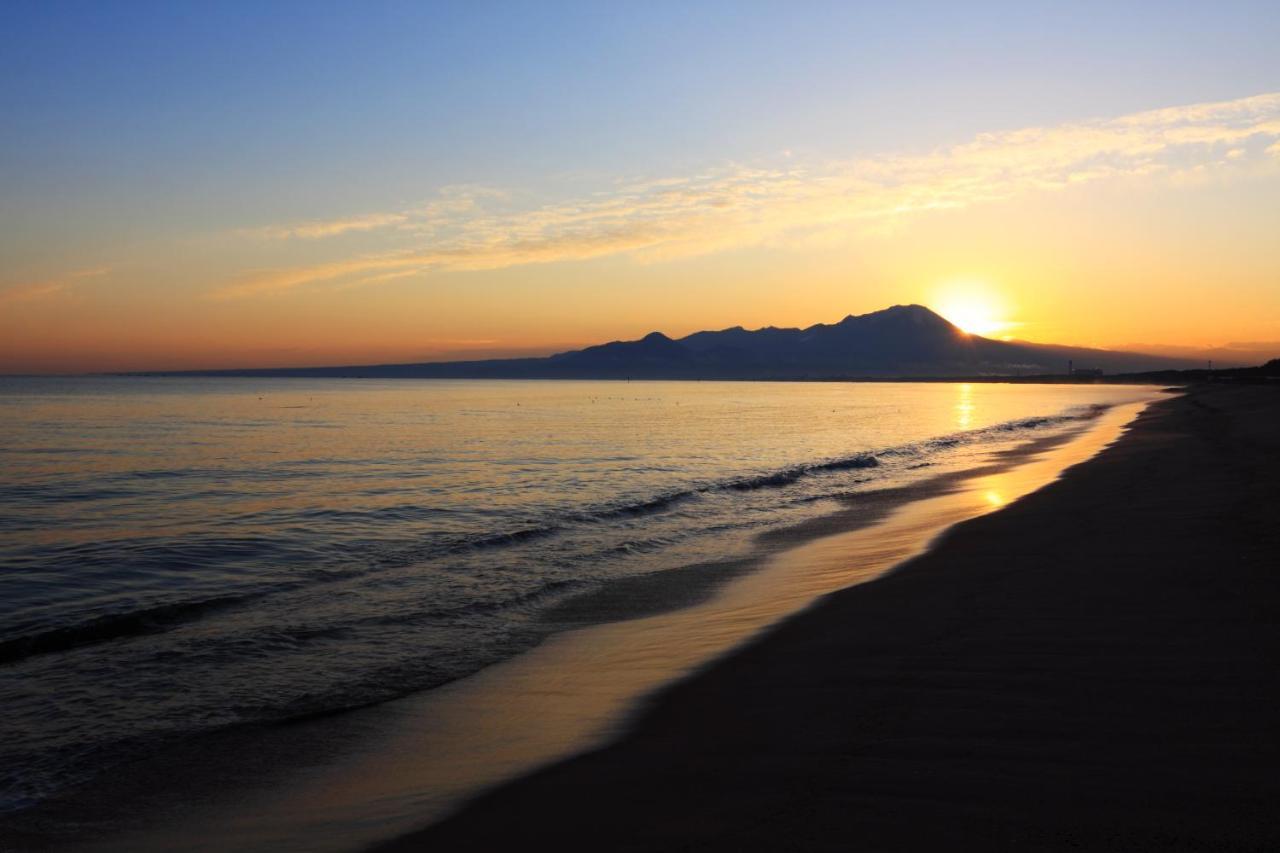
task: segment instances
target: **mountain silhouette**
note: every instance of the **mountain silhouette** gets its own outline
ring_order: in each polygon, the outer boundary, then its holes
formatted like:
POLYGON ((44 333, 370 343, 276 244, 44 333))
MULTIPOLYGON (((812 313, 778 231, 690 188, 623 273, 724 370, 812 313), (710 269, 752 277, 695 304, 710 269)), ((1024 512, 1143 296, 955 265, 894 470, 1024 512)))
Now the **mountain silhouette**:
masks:
POLYGON ((753 330, 736 327, 715 331, 701 331, 676 340, 656 331, 638 340, 611 342, 546 357, 363 366, 186 372, 203 375, 470 378, 797 379, 994 376, 1066 373, 1070 362, 1078 368, 1100 369, 1109 373, 1177 369, 1201 364, 1190 360, 1133 353, 990 339, 965 332, 931 310, 921 305, 900 305, 864 315, 850 315, 835 324, 817 324, 804 329, 769 327, 753 330))

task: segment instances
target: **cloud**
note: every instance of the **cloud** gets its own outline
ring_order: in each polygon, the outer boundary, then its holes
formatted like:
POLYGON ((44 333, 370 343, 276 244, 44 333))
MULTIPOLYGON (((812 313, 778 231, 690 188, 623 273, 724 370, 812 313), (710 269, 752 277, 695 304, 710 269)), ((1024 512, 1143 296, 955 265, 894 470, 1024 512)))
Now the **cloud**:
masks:
POLYGON ((408 215, 400 213, 377 213, 332 220, 318 220, 282 226, 271 226, 259 229, 253 229, 242 233, 260 238, 281 240, 294 238, 301 239, 316 239, 335 236, 349 232, 370 231, 400 224, 408 220, 408 215))
POLYGON ((0 304, 12 304, 36 301, 68 291, 79 281, 108 274, 109 270, 105 268, 96 268, 72 272, 58 278, 35 282, 13 285, 0 291, 0 304))
POLYGON ((1235 100, 1180 106, 1103 119, 982 134, 965 143, 925 153, 902 153, 838 162, 801 164, 795 156, 781 157, 773 166, 730 164, 693 175, 617 183, 606 191, 535 206, 522 206, 513 192, 475 186, 446 188, 436 200, 413 210, 277 229, 282 234, 313 237, 391 227, 411 233, 420 245, 416 250, 363 256, 309 266, 248 273, 217 291, 221 297, 276 292, 333 280, 369 284, 439 270, 483 270, 623 254, 649 261, 755 245, 801 245, 828 231, 875 234, 910 216, 930 211, 957 210, 1032 193, 1053 192, 1106 181, 1134 179, 1172 183, 1271 162, 1280 144, 1280 92, 1235 100))

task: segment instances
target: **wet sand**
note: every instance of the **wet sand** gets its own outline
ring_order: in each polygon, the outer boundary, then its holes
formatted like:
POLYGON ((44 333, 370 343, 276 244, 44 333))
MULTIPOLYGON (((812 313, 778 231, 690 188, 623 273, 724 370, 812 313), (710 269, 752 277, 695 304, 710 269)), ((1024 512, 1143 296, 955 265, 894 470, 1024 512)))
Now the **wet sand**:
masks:
POLYGON ((442 822, 378 849, 388 851, 491 850, 526 844, 563 850, 1142 850, 1280 850, 1280 524, 1280 388, 1206 387, 1150 407, 1123 439, 1060 480, 1000 510, 954 526, 936 546, 885 576, 835 593, 701 672, 661 692, 621 740, 501 787, 442 822))

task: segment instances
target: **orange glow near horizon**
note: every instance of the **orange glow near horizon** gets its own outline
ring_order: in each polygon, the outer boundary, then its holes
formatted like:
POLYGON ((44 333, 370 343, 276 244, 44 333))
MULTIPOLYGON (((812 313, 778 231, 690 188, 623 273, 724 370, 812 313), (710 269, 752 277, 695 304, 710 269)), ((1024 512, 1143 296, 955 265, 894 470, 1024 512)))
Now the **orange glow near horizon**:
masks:
POLYGON ((1012 328, 1014 324, 1007 319, 1003 300, 985 281, 961 281, 948 282, 940 289, 934 309, 945 318, 967 333, 982 336, 998 335, 1012 328))
POLYGON ((1127 115, 1099 125, 1068 124, 978 136, 928 155, 888 151, 884 156, 798 166, 794 159, 765 168, 736 165, 645 181, 610 183, 566 199, 482 187, 439 190, 429 205, 352 213, 349 217, 272 226, 233 221, 177 234, 138 224, 138 242, 95 240, 74 252, 60 231, 21 243, 27 259, 0 271, 0 373, 94 372, 391 363, 542 355, 659 331, 676 338, 704 329, 811 326, 907 303, 925 304, 970 334, 1254 365, 1280 355, 1280 254, 1273 249, 1280 181, 1280 92, 1240 100, 1127 115), (1091 167, 1105 153, 1109 169, 1091 167))

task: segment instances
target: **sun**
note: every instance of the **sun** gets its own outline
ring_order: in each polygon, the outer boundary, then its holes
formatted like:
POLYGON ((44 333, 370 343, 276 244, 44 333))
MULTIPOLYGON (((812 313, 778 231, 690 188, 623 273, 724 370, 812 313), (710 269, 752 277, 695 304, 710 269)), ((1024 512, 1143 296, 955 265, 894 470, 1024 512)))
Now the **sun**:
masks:
POLYGON ((1007 320, 1002 302, 985 284, 965 282, 951 283, 943 288, 935 302, 937 312, 966 333, 983 336, 991 336, 1009 329, 1014 325, 1007 320))
POLYGON ((1000 331, 1005 327, 1005 323, 996 317, 990 306, 974 302, 947 303, 939 308, 939 313, 967 333, 985 336, 1000 331))

